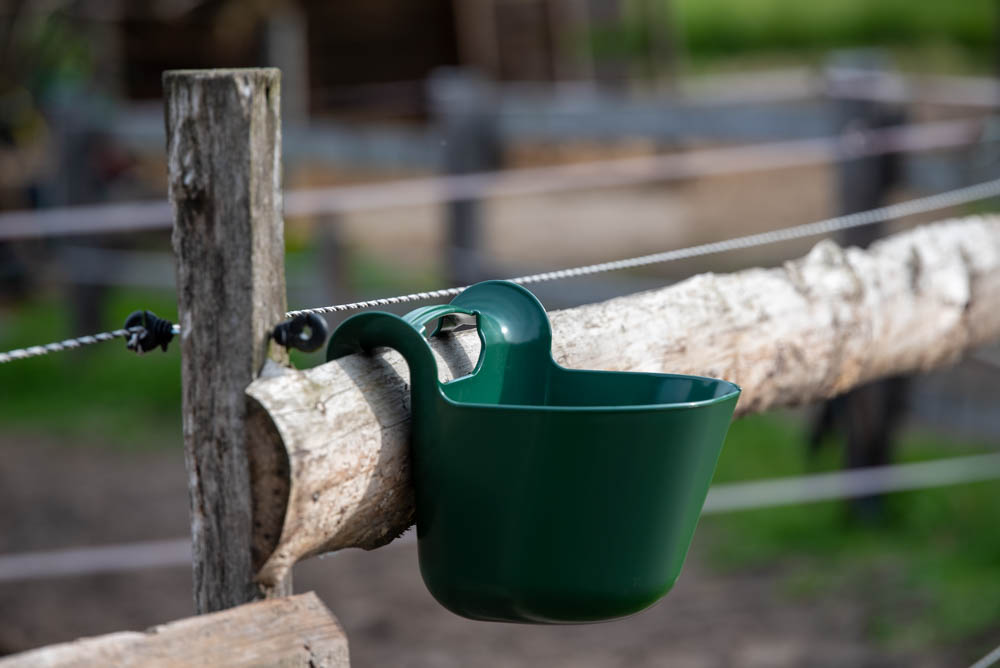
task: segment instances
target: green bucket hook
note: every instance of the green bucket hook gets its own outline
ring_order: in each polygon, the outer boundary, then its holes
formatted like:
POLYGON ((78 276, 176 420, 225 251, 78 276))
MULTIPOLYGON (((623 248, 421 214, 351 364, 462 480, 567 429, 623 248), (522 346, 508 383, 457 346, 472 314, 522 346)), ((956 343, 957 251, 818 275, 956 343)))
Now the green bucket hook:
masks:
POLYGON ((650 606, 670 590, 683 564, 741 390, 725 380, 692 376, 565 369, 551 358, 551 328, 544 308, 528 290, 512 282, 488 281, 469 287, 449 304, 420 308, 403 317, 381 312, 364 312, 343 322, 328 342, 328 360, 386 345, 399 351, 409 363, 412 390, 412 463, 420 569, 428 589, 438 601, 453 612, 472 619, 535 623, 578 623, 605 620, 632 614, 650 606), (473 373, 442 384, 424 327, 437 322, 433 335, 460 322, 475 322, 483 347, 473 373))

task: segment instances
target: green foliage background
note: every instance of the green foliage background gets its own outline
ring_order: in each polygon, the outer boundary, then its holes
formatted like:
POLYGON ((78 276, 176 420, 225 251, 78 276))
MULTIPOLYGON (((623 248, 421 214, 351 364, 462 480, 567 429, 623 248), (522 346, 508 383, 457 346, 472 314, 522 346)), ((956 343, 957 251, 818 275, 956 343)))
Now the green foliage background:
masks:
POLYGON ((996 32, 995 3, 990 0, 959 0, 955 2, 926 0, 674 0, 676 17, 685 47, 693 53, 734 53, 765 50, 820 49, 849 46, 882 45, 912 46, 917 43, 946 44, 984 52, 993 48, 996 32))

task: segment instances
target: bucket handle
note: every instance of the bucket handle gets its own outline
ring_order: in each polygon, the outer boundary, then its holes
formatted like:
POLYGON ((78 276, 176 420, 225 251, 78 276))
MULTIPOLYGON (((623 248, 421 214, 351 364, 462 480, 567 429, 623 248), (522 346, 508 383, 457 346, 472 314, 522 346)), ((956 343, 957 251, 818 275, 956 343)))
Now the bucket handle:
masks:
POLYGON ((366 352, 381 346, 392 347, 402 354, 410 367, 412 387, 429 386, 438 382, 437 364, 425 337, 427 325, 437 320, 437 326, 427 337, 451 330, 460 325, 475 322, 483 349, 472 375, 477 375, 484 370, 501 378, 506 373, 535 373, 541 366, 551 364, 551 332, 545 310, 533 295, 521 286, 505 281, 487 281, 470 287, 450 303, 419 308, 402 317, 384 312, 367 312, 356 315, 344 321, 331 336, 327 350, 327 361, 360 352, 366 352))
POLYGON ((428 388, 438 383, 438 370, 437 363, 425 338, 425 327, 437 319, 438 323, 429 336, 448 331, 461 324, 477 322, 479 316, 475 311, 445 304, 417 309, 402 317, 386 312, 368 312, 359 314, 345 320, 334 332, 329 341, 327 349, 327 362, 352 354, 369 352, 379 347, 389 347, 398 351, 406 360, 410 370, 412 388, 428 388))
POLYGON ((403 319, 429 339, 440 334, 449 332, 463 325, 478 325, 478 311, 458 307, 452 304, 443 304, 418 308, 404 315, 403 319), (426 329, 427 324, 437 321, 436 327, 428 333, 426 329))

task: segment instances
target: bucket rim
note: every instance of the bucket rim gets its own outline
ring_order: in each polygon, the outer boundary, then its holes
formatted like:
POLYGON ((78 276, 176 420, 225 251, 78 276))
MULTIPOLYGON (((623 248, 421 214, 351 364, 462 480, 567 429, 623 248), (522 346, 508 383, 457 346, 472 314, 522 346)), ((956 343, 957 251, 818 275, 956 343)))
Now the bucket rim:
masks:
POLYGON ((438 396, 450 406, 489 409, 520 410, 530 412, 588 412, 599 413, 657 411, 670 411, 705 407, 726 402, 739 397, 743 389, 735 383, 722 379, 697 375, 648 372, 637 372, 579 369, 568 369, 557 364, 555 365, 566 371, 577 371, 602 374, 655 376, 665 378, 715 382, 729 387, 723 395, 705 400, 686 402, 606 405, 582 405, 578 406, 468 402, 453 400, 445 394, 444 387, 449 384, 475 375, 475 372, 444 383, 437 381, 438 396))

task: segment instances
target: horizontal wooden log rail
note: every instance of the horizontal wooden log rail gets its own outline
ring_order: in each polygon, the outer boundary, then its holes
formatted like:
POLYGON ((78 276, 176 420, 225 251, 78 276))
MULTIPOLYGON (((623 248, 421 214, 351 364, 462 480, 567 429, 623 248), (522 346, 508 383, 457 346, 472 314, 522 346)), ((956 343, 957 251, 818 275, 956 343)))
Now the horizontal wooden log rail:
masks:
MULTIPOLYGON (((922 227, 881 240, 865 251, 822 241, 805 257, 771 269, 752 269, 727 275, 703 274, 669 287, 551 313, 554 358, 566 367, 708 375, 734 381, 744 388, 737 414, 814 402, 883 376, 922 371, 953 362, 969 349, 1000 338, 1000 217, 972 217, 922 227)), ((275 586, 296 561, 314 554, 350 547, 373 548, 386 544, 414 522, 408 465, 409 388, 406 363, 396 352, 367 356, 354 355, 303 372, 271 363, 247 390, 251 425, 268 445, 252 451, 254 498, 271 500, 255 508, 255 557, 260 585, 275 586)), ((479 339, 472 331, 434 341, 441 376, 444 380, 470 373, 478 356, 479 339)))
POLYGON ((219 612, 189 618, 154 627, 144 632, 118 632, 40 648, 0 659, 0 668, 66 668, 84 666, 137 666, 171 668, 212 666, 218 668, 269 666, 345 668, 349 665, 348 642, 342 628, 328 610, 312 592, 301 595, 251 603, 219 612))

